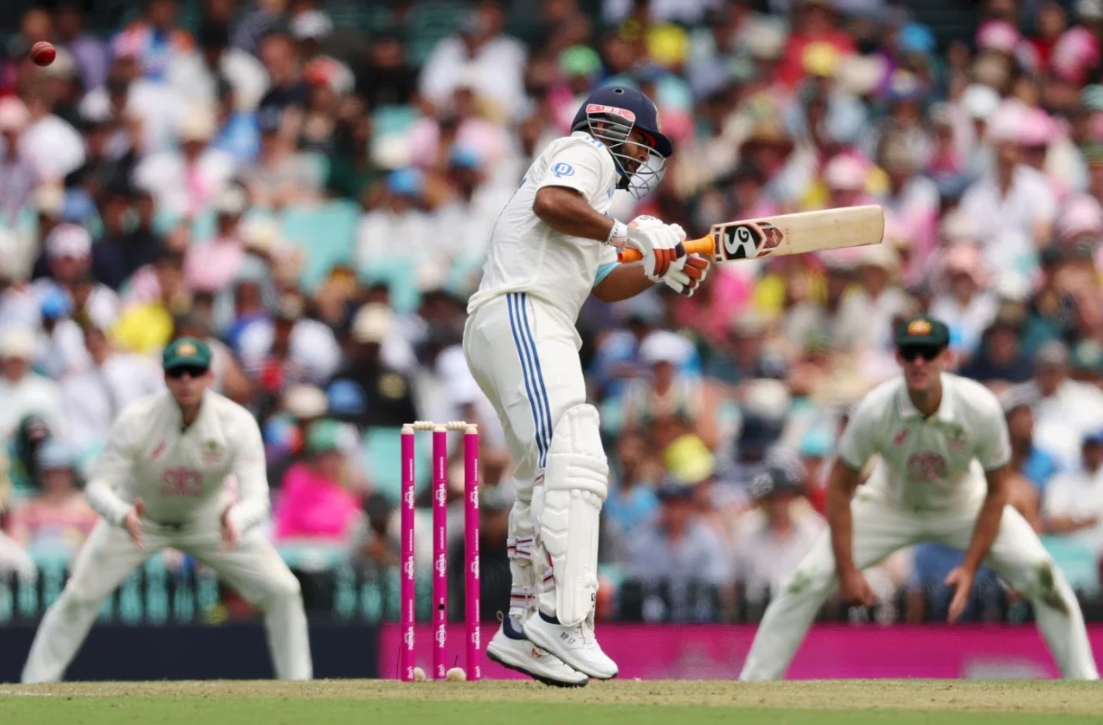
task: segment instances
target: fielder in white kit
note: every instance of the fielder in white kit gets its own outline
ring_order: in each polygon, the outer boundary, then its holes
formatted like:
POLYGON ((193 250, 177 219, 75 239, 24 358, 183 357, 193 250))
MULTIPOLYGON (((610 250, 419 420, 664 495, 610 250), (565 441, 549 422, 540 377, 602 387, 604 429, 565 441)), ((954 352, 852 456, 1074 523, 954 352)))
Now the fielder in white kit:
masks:
POLYGON ((576 114, 570 136, 553 141, 534 161, 495 225, 480 287, 469 303, 463 346, 471 373, 498 413, 515 466, 517 497, 508 522, 512 583, 510 612, 486 649, 490 659, 551 685, 584 686, 590 677, 608 680, 619 668, 601 649, 594 636, 599 513, 607 494, 608 466, 600 438, 598 411, 586 401, 586 388, 579 356, 581 340, 575 327, 580 308, 591 293, 606 302, 630 298, 661 282, 687 295, 705 278, 709 261, 684 252, 682 228, 642 216, 627 225, 608 216, 615 189, 625 189, 638 198, 658 185, 673 145, 662 133, 655 104, 637 89, 607 86, 590 95, 576 114), (617 250, 627 245, 641 251, 641 264, 617 265, 617 250))
POLYGON ((896 333, 897 357, 904 376, 880 385, 862 400, 842 436, 828 487, 827 512, 830 530, 801 563, 768 606, 740 677, 747 681, 781 679, 821 605, 838 586, 846 603, 872 606, 876 597, 861 572, 899 549, 923 541, 934 541, 965 551, 963 563, 949 574, 945 583, 955 589, 948 620, 955 621, 965 609, 976 571, 984 563, 1031 601, 1039 629, 1065 678, 1096 680, 1098 676, 1079 605, 1069 585, 1027 521, 1006 502, 1010 446, 1003 412, 997 398, 980 383, 947 373, 949 330, 941 321, 921 316, 905 322, 896 333), (867 483, 859 488, 859 472, 876 453, 882 457, 867 483))
POLYGON ((307 680, 313 677, 307 628, 298 581, 257 527, 269 512, 269 493, 263 444, 257 422, 247 410, 212 390, 211 351, 203 341, 183 337, 167 346, 162 357, 167 391, 143 398, 124 409, 110 431, 108 442, 87 489, 87 498, 102 518, 78 554, 63 592, 43 617, 22 675, 23 683, 58 682, 84 640, 106 597, 149 556, 169 546, 197 557, 263 612, 275 673, 278 679, 307 680), (236 497, 224 483, 231 474, 236 480, 236 497))

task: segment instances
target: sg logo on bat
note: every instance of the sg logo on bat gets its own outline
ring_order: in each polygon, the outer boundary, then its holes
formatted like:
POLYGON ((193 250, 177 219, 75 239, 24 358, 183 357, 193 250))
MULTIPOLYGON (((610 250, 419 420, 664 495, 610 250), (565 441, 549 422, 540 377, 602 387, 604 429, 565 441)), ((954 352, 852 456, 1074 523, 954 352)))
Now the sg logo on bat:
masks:
POLYGON ((723 231, 723 245, 726 258, 731 259, 744 259, 765 256, 780 245, 784 238, 783 231, 766 222, 744 224, 736 224, 725 227, 723 231))

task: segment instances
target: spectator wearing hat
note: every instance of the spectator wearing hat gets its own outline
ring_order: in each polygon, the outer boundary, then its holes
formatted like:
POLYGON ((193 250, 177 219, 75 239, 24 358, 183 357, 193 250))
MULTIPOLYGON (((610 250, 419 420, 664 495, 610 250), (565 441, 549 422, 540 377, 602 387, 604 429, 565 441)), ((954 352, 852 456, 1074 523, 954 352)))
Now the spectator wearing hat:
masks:
POLYGON ((37 555, 63 555, 68 560, 77 552, 96 524, 98 516, 85 499, 78 480, 76 451, 56 438, 46 440, 37 450, 38 477, 35 482, 36 492, 12 511, 10 526, 11 537, 18 543, 37 555))
POLYGON ((764 317, 750 308, 732 318, 725 337, 707 352, 702 363, 702 375, 711 382, 719 383, 723 386, 736 386, 757 378, 781 378, 786 370, 784 361, 766 348, 768 324, 764 317))
POLYGON ((477 94, 495 105, 498 113, 507 118, 516 114, 522 107, 524 99, 523 73, 526 63, 527 51, 521 43, 503 32, 507 19, 504 7, 494 0, 480 0, 471 10, 469 15, 462 21, 458 33, 441 40, 432 52, 422 69, 419 81, 419 92, 429 102, 439 109, 445 107, 456 89, 465 78, 474 83, 477 94))
POLYGON ((60 431, 63 419, 60 390, 55 382, 33 372, 31 368, 36 346, 33 332, 28 328, 10 327, 0 333, 0 399, 5 403, 0 408, 0 439, 5 439, 12 435, 24 417, 32 414, 41 416, 52 431, 60 431))
POLYGON ((776 593, 826 528, 826 522, 806 501, 797 472, 788 467, 773 465, 758 473, 750 483, 750 496, 754 506, 735 521, 735 539, 733 543, 733 576, 750 608, 761 611, 772 593, 776 593))
POLYGON ((494 222, 512 193, 488 182, 484 159, 479 151, 457 145, 452 148, 445 177, 449 187, 449 199, 438 206, 433 213, 433 222, 437 228, 450 230, 449 235, 439 249, 439 253, 445 254, 462 264, 481 263, 492 233, 494 222))
POLYGON ((848 342, 846 346, 857 351, 868 350, 879 353, 891 350, 892 320, 905 312, 908 301, 906 294, 899 285, 900 270, 898 256, 891 246, 877 245, 864 248, 857 256, 857 286, 845 294, 840 306, 836 339, 848 342))
POLYGON ((20 213, 31 201, 33 191, 39 180, 38 172, 32 161, 21 152, 21 137, 30 124, 31 116, 25 104, 16 95, 0 99, 0 137, 3 141, 3 155, 0 159, 0 214, 9 226, 18 220, 20 213))
POLYGON ((377 426, 397 429, 407 423, 419 419, 412 394, 412 383, 408 376, 389 367, 382 357, 382 347, 391 334, 394 321, 392 312, 384 305, 372 303, 360 308, 352 320, 349 336, 346 362, 332 377, 325 386, 331 409, 341 419, 357 424, 362 428, 377 426))
POLYGON ((1103 553, 1103 433, 1093 431, 1085 434, 1081 440, 1080 460, 1077 466, 1054 476, 1046 490, 1043 509, 1044 528, 1047 533, 1069 538, 1088 547, 1097 558, 1103 553))
POLYGON ((84 228, 73 224, 61 224, 52 230, 44 241, 44 259, 47 275, 34 283, 35 290, 43 300, 49 295, 60 293, 66 295, 72 304, 74 317, 85 319, 98 326, 106 328, 114 324, 119 312, 119 298, 112 289, 96 281, 91 275, 92 255, 92 238, 84 228))
POLYGON ((44 182, 59 183, 71 172, 80 167, 85 158, 84 140, 71 124, 54 113, 57 102, 44 87, 34 86, 25 96, 30 119, 20 138, 20 154, 34 165, 37 178, 44 182))
POLYGON ((668 476, 656 492, 661 503, 658 518, 652 523, 628 532, 625 578, 638 584, 643 590, 643 616, 646 621, 685 620, 693 618, 694 594, 705 594, 706 601, 712 598, 711 594, 730 588, 732 579, 729 554, 719 536, 702 521, 693 499, 693 486, 668 476))
POLYGON ((1074 468, 1079 462, 1078 443, 1086 433, 1103 428, 1103 393, 1094 386, 1072 380, 1069 375, 1070 358, 1067 346, 1059 342, 1049 342, 1034 357, 1034 377, 1031 381, 1015 387, 1009 394, 1029 400, 1034 413, 1035 425, 1035 437, 1038 443, 1054 453, 1065 468, 1074 468))
POLYGON ((986 291, 988 281, 983 261, 977 248, 971 245, 959 244, 946 251, 941 260, 943 277, 942 290, 933 300, 930 311, 931 316, 944 321, 951 329, 951 350, 964 359, 969 359, 976 351, 983 333, 996 315, 997 303, 994 297, 986 291))
POLYGON ((683 336, 663 329, 650 334, 640 345, 639 354, 641 362, 648 368, 647 374, 628 383, 624 393, 622 415, 628 425, 656 432, 656 427, 670 425, 682 432, 694 432, 712 448, 717 444, 716 414, 714 405, 702 386, 699 376, 689 376, 679 371, 695 352, 691 343, 683 336))
POLYGON ((879 165, 887 175, 887 189, 877 200, 896 224, 907 230, 906 236, 916 257, 924 256, 932 250, 936 241, 936 231, 939 214, 939 193, 933 181, 918 172, 925 164, 902 136, 891 134, 883 137, 879 147, 877 157, 879 165))
POLYGON ((323 419, 313 422, 306 432, 303 460, 291 467, 284 475, 274 513, 276 529, 275 536, 278 541, 298 539, 322 540, 339 544, 348 544, 360 513, 360 498, 352 487, 353 481, 341 442, 341 425, 334 420, 323 419))
POLYGON ((386 178, 383 194, 379 205, 362 215, 357 233, 356 253, 357 267, 363 271, 367 271, 384 259, 393 259, 397 255, 422 262, 432 258, 430 247, 436 244, 431 218, 421 209, 422 199, 425 188, 425 174, 412 166, 390 171, 386 178), (403 240, 400 249, 394 248, 396 239, 403 240))
POLYGON ((207 211, 219 191, 224 188, 236 171, 235 160, 227 154, 211 147, 210 143, 216 130, 213 108, 209 106, 196 106, 188 110, 183 117, 179 131, 180 151, 164 151, 147 157, 135 168, 134 179, 137 185, 152 192, 161 211, 180 219, 191 219, 207 211))
POLYGON ((1001 106, 986 134, 996 152, 996 166, 972 185, 963 196, 960 208, 979 225, 985 260, 994 272, 1028 270, 1035 264, 1036 249, 1048 240, 1056 212, 1056 200, 1045 179, 1040 173, 1022 163, 1023 127, 1027 120, 1022 106, 1009 102, 1001 106))
POLYGON ((148 357, 116 351, 104 331, 87 325, 84 329, 84 341, 90 361, 89 369, 64 378, 61 383, 62 409, 66 424, 65 439, 80 455, 97 450, 105 441, 111 425, 122 409, 139 398, 164 389, 163 377, 157 367, 148 357))

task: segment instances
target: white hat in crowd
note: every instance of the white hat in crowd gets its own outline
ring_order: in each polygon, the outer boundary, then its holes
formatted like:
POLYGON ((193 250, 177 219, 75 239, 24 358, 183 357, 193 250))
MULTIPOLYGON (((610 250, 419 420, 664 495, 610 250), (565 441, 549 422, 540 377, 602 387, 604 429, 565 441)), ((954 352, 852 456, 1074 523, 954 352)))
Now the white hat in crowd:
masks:
POLYGON ((373 343, 380 344, 389 336, 393 322, 393 314, 386 305, 378 303, 372 303, 364 306, 358 311, 353 321, 351 332, 354 341, 364 344, 373 343))
POLYGON ((55 259, 67 257, 81 259, 91 254, 92 242, 90 234, 83 227, 73 224, 61 224, 49 233, 45 241, 45 247, 47 255, 50 259, 55 259))
POLYGON ((23 327, 10 327, 0 335, 0 359, 11 358, 28 360, 33 359, 36 345, 34 333, 30 329, 23 327))

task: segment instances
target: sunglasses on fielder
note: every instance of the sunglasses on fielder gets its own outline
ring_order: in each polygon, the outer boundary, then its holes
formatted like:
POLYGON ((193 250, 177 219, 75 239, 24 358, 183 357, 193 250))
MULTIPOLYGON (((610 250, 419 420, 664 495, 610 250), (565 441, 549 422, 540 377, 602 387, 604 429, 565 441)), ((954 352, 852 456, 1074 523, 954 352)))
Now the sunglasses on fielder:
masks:
POLYGON ((918 357, 922 357, 925 361, 932 361, 938 357, 944 348, 932 346, 912 346, 900 346, 899 352, 902 359, 908 362, 914 362, 918 357))
POLYGON ((195 379, 202 377, 208 372, 208 368, 196 366, 180 366, 167 371, 166 374, 173 379, 181 379, 186 376, 195 379))

